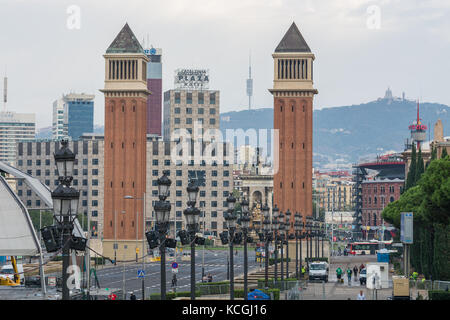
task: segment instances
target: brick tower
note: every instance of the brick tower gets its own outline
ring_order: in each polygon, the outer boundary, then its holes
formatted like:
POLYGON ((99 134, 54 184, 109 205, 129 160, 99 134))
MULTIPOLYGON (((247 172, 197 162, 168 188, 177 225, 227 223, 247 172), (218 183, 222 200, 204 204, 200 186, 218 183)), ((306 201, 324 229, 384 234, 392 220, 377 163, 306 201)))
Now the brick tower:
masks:
POLYGON ((312 145, 313 127, 313 96, 319 92, 313 86, 313 62, 315 58, 296 25, 293 23, 273 53, 274 63, 274 84, 273 89, 269 90, 274 96, 274 129, 279 130, 278 161, 275 156, 275 168, 279 167, 274 176, 274 202, 284 214, 289 209, 292 213, 291 218, 292 222, 296 211, 302 214, 304 219, 307 215, 312 215, 312 160, 313 150, 312 145))
POLYGON ((104 178, 104 217, 103 254, 110 257, 115 257, 120 260, 136 258, 136 248, 141 248, 144 239, 143 230, 143 199, 146 183, 146 140, 147 98, 149 94, 146 81, 146 74, 148 58, 128 25, 125 25, 105 53, 105 87, 102 91, 105 96, 104 178), (124 196, 131 196, 135 199, 125 199, 124 196))

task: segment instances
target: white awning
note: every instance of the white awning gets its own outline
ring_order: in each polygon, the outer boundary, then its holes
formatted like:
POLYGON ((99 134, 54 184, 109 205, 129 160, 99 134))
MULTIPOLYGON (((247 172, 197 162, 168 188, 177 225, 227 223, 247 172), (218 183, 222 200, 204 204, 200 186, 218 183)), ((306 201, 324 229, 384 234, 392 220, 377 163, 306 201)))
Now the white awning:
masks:
POLYGON ((28 256, 35 255, 40 252, 40 246, 30 218, 26 208, 11 188, 4 178, 0 174, 0 256, 28 256))

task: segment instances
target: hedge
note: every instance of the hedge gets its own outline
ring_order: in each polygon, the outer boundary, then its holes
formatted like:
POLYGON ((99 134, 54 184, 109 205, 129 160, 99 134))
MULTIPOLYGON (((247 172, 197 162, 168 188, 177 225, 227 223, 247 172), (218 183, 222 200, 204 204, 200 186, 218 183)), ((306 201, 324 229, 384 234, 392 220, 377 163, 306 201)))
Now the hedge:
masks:
MULTIPOLYGON (((183 291, 181 292, 167 292, 166 295, 166 300, 172 300, 177 297, 190 297, 191 292, 189 291, 183 291)), ((154 293, 150 294, 150 300, 161 300, 161 296, 160 293, 154 293)), ((195 294, 196 297, 200 297, 201 295, 200 291, 196 291, 195 294)))
POLYGON ((439 290, 429 290, 428 293, 429 300, 450 300, 450 293, 449 291, 439 290))
POLYGON ((305 262, 319 262, 324 261, 328 263, 328 258, 326 257, 320 257, 316 258, 305 258, 305 262))
MULTIPOLYGON (((268 288, 272 289, 276 289, 278 290, 282 288, 285 290, 290 289, 296 286, 298 279, 294 278, 287 278, 283 280, 283 283, 280 279, 276 282, 274 282, 274 278, 269 278, 268 281, 268 288)), ((261 289, 265 288, 265 279, 258 279, 258 288, 261 289)))
POLYGON ((229 293, 230 288, 230 284, 229 281, 221 281, 219 282, 211 282, 201 283, 197 284, 197 288, 201 293, 202 295, 221 294, 225 294, 229 293))
MULTIPOLYGON (((269 295, 270 296, 272 292, 273 294, 274 300, 279 300, 280 296, 280 290, 278 289, 267 289, 269 290, 262 289, 264 290, 259 290, 269 295)), ((237 298, 244 298, 244 290, 242 289, 235 289, 234 292, 234 297, 237 298)), ((249 293, 251 292, 250 290, 249 293)))
MULTIPOLYGON (((275 258, 269 258, 269 265, 273 265, 275 262, 275 258)), ((283 262, 291 261, 291 259, 290 257, 287 261, 287 258, 283 258, 283 262)), ((278 263, 281 263, 281 258, 277 258, 278 263)))

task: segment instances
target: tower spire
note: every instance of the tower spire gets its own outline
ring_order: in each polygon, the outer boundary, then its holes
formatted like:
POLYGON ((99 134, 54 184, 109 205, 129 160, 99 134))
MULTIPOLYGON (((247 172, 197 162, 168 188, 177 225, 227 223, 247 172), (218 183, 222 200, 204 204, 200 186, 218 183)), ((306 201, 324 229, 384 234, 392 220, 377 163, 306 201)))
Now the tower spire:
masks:
POLYGON ((249 75, 247 81, 247 94, 249 101, 248 108, 250 111, 251 107, 251 102, 253 91, 253 80, 251 74, 251 51, 250 49, 249 56, 249 75))

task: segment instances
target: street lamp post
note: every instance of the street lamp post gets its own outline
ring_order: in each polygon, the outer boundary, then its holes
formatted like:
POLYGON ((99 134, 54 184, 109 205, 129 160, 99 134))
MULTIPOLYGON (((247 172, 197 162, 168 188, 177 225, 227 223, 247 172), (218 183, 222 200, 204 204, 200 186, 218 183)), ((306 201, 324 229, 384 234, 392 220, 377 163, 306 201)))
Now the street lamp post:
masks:
POLYGON ((241 220, 241 226, 243 231, 244 243, 244 300, 248 299, 247 294, 248 296, 248 263, 247 246, 247 242, 248 230, 250 225, 249 208, 249 201, 245 199, 241 202, 242 213, 243 213, 241 220))
POLYGON ((62 286, 62 300, 70 300, 70 293, 67 282, 68 282, 68 273, 67 273, 70 263, 70 249, 72 232, 78 209, 79 196, 79 192, 70 186, 71 182, 73 179, 72 173, 75 160, 75 155, 68 147, 68 140, 61 140, 62 148, 55 153, 54 157, 57 167, 59 178, 59 185, 51 194, 53 202, 54 217, 58 222, 62 231, 63 240, 62 245, 63 245, 62 286))
POLYGON ((291 213, 289 209, 288 209, 285 214, 286 216, 286 220, 285 224, 286 228, 286 278, 289 278, 289 245, 290 229, 291 219, 290 221, 291 213))
POLYGON ((281 258, 281 280, 283 283, 284 279, 284 256, 283 258, 284 250, 284 246, 285 228, 285 224, 284 220, 285 216, 280 210, 279 221, 279 228, 278 226, 280 236, 280 240, 281 258))
POLYGON ((224 217, 227 225, 229 237, 229 244, 230 266, 230 300, 234 300, 234 259, 233 248, 234 234, 236 227, 236 220, 237 218, 234 212, 234 209, 236 201, 235 197, 231 193, 226 201, 227 201, 228 209, 224 217))
POLYGON ((169 172, 165 170, 162 177, 158 179, 157 183, 159 192, 159 200, 155 203, 154 207, 156 218, 157 227, 160 240, 160 255, 161 289, 161 300, 166 300, 166 271, 165 266, 166 262, 165 255, 165 245, 166 235, 168 230, 170 217, 171 205, 169 201, 166 201, 171 183, 171 181, 168 177, 169 172))
POLYGON ((196 201, 199 190, 198 186, 195 185, 193 181, 190 181, 187 188, 188 196, 188 203, 187 201, 188 208, 184 210, 184 214, 186 219, 187 230, 190 236, 191 254, 191 273, 190 278, 191 300, 195 300, 195 245, 196 233, 198 229, 200 210, 197 208, 195 208, 196 201))
POLYGON ((294 216, 294 226, 296 245, 296 277, 298 280, 299 276, 299 262, 298 257, 299 259, 298 250, 298 242, 300 229, 301 223, 300 225, 301 216, 297 211, 294 216))
POLYGON ((266 202, 265 206, 262 208, 263 218, 264 216, 263 226, 265 245, 265 287, 267 290, 268 286, 268 271, 269 253, 269 249, 270 233, 271 229, 270 222, 270 210, 266 202))
POLYGON ((278 242, 278 230, 279 224, 278 222, 279 210, 276 204, 275 206, 272 210, 272 227, 274 235, 274 240, 275 260, 275 266, 274 270, 275 274, 274 273, 275 278, 275 282, 278 281, 278 246, 277 248, 278 242))

